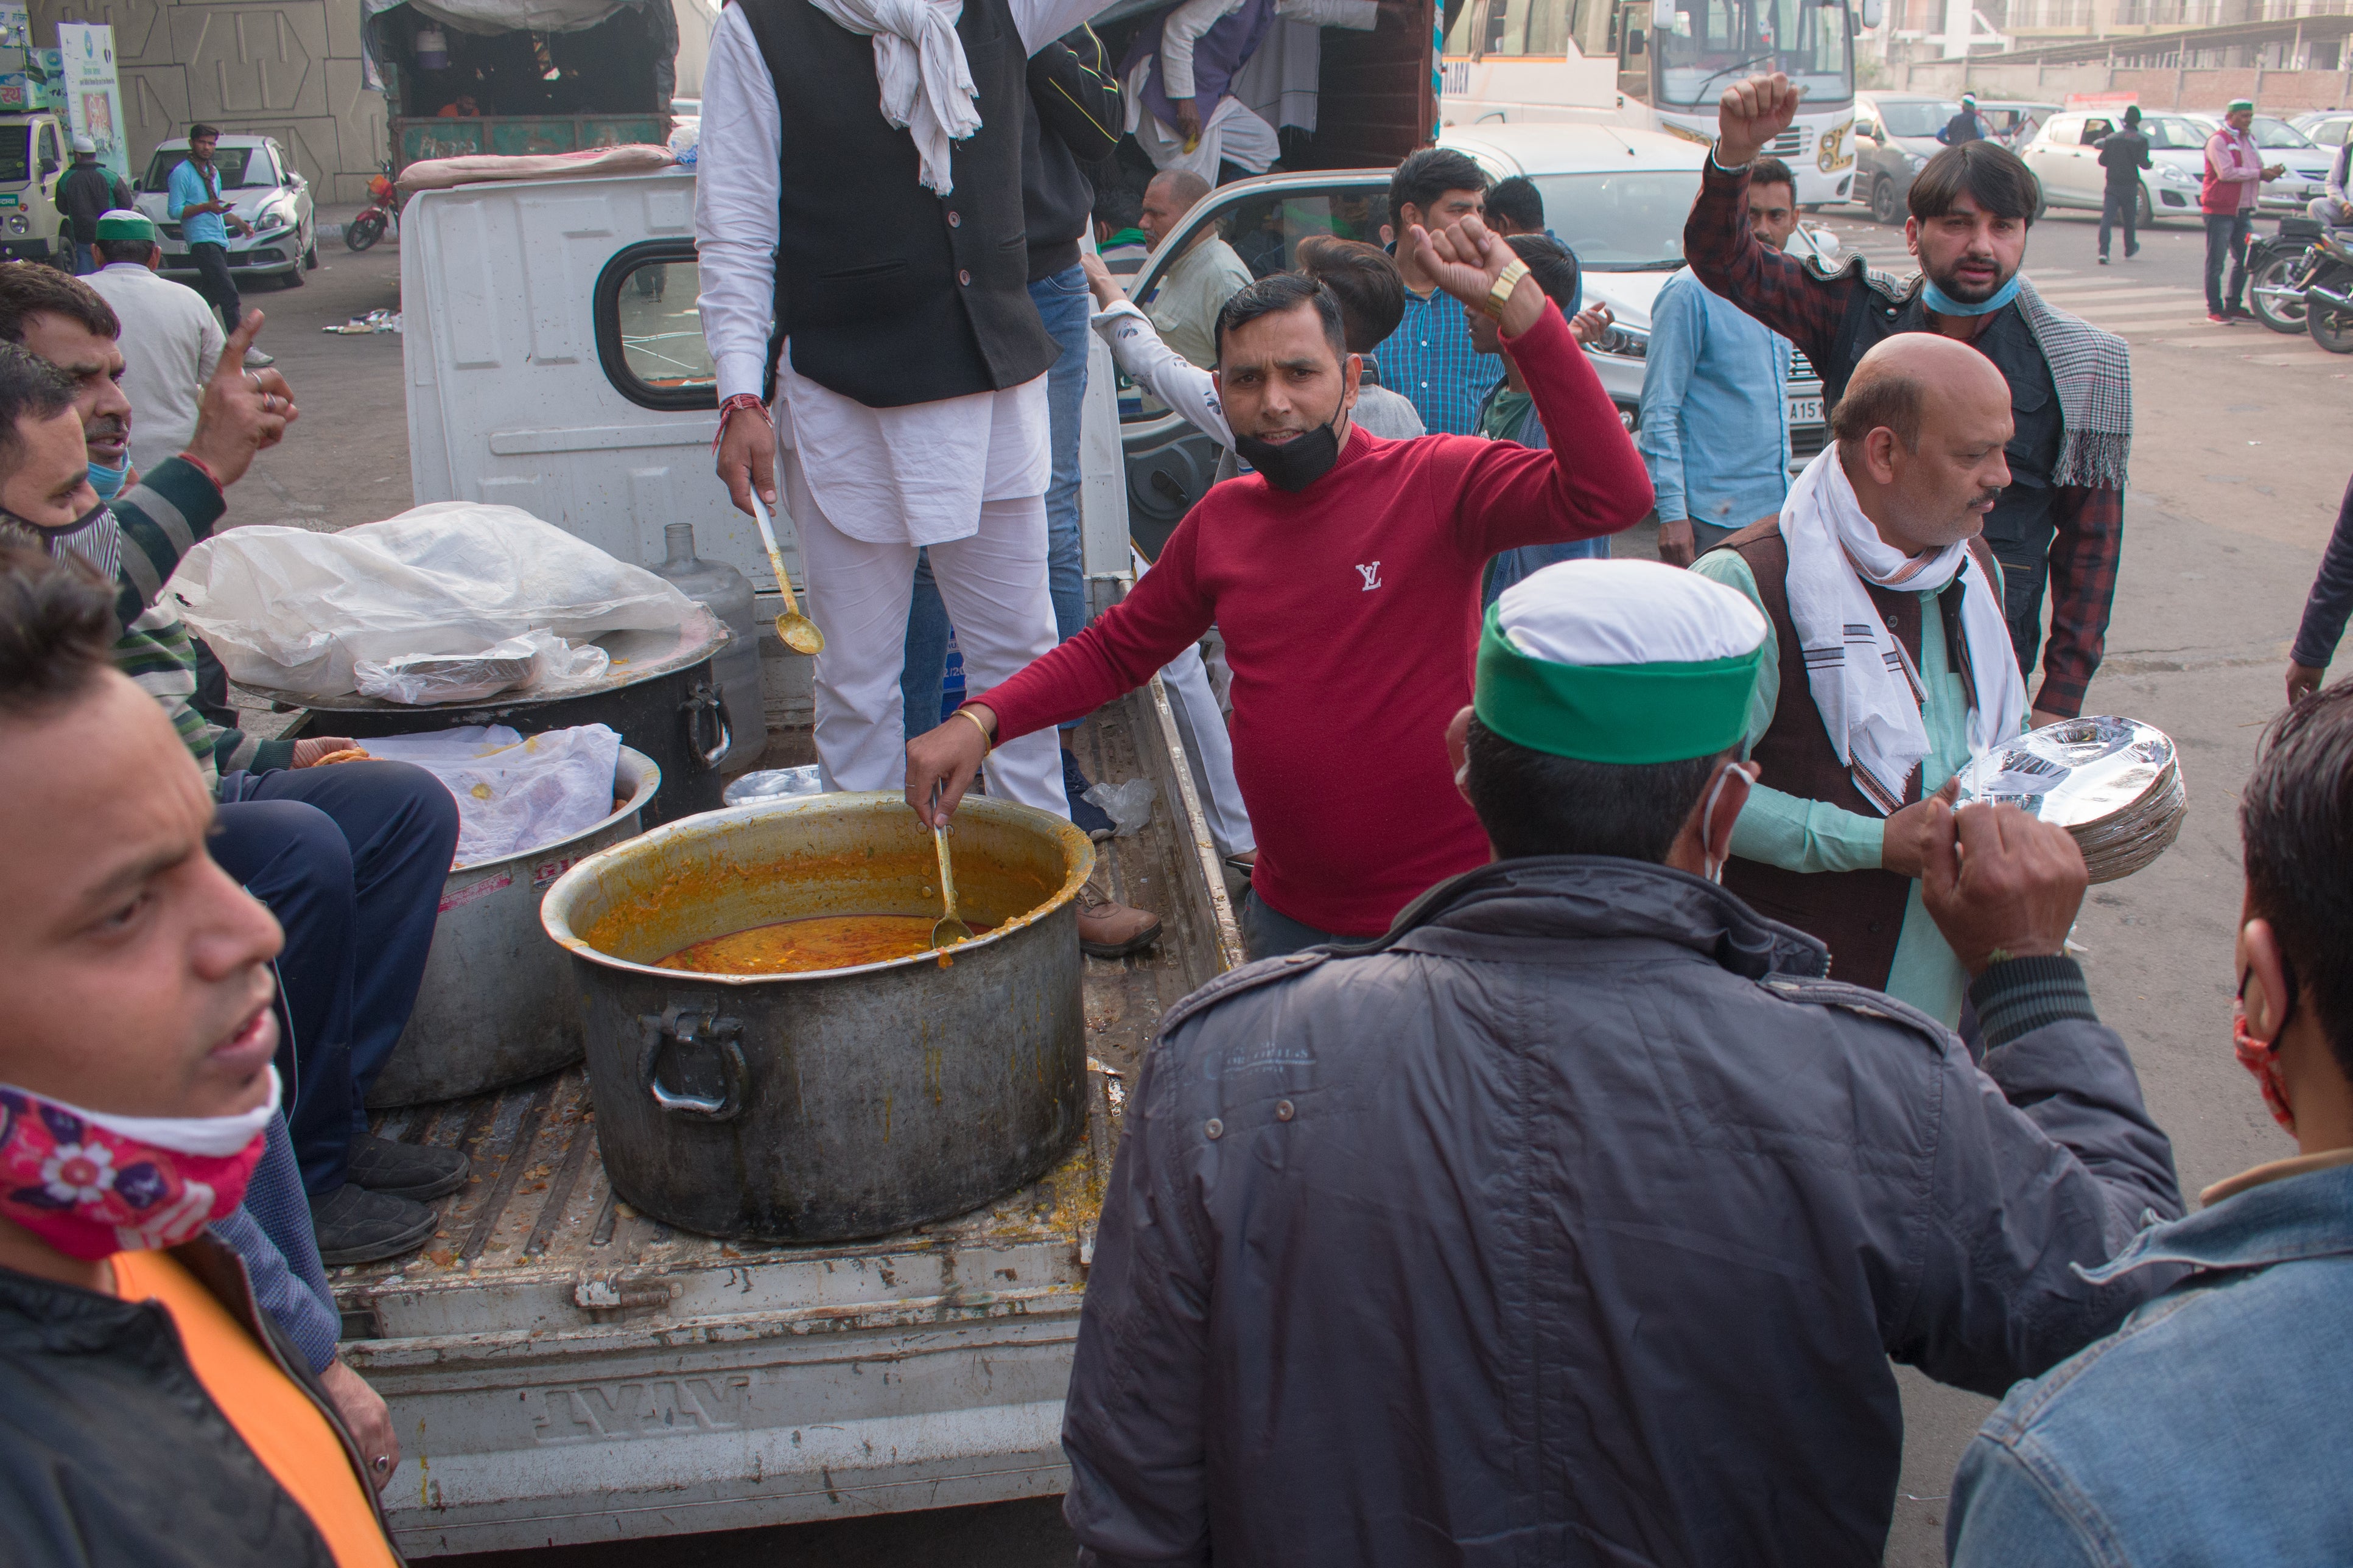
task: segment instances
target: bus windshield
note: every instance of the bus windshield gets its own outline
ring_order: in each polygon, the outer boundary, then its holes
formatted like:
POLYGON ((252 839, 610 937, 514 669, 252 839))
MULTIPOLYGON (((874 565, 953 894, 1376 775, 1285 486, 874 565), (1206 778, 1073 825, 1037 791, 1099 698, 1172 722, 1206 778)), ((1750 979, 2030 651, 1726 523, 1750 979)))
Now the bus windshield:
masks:
POLYGON ((1854 86, 1847 10, 1841 0, 1659 0, 1653 7, 1660 100, 1663 103, 1711 109, 1727 86, 1748 76, 1779 70, 1806 89, 1806 107, 1836 107, 1851 100, 1854 86))

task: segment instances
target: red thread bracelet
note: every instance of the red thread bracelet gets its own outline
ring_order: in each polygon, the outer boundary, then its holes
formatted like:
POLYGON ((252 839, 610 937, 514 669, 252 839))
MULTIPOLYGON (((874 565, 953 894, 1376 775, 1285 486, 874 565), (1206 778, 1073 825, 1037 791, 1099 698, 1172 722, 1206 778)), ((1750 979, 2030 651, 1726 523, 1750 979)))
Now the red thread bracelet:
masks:
POLYGON ((755 394, 739 393, 729 397, 721 404, 719 424, 712 447, 714 457, 723 442, 730 414, 746 408, 756 411, 773 433, 775 427, 773 418, 766 405, 755 394))

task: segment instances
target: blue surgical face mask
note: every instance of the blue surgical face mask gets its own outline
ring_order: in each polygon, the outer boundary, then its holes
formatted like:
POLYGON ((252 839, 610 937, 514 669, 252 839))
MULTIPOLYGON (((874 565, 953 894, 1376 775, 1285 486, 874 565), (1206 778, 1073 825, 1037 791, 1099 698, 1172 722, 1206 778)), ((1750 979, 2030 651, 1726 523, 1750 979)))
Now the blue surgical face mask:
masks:
POLYGON ((1957 301, 1946 293, 1933 279, 1924 279, 1924 300, 1930 310, 1944 316, 1979 316, 1992 313, 2011 302, 2020 291, 2022 277, 2014 273, 2010 279, 1984 301, 1971 303, 1957 301))
POLYGON ((127 458, 121 466, 111 468, 93 463, 90 464, 88 469, 90 480, 101 501, 111 501, 125 482, 131 466, 127 458))

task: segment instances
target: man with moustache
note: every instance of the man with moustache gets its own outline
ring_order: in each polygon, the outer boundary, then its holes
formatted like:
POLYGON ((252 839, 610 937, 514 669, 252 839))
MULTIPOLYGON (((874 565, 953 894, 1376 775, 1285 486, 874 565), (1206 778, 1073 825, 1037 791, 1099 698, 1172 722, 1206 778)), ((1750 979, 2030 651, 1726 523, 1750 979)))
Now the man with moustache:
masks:
MULTIPOLYGON (((364 1451, 337 1416, 334 1402, 261 1310, 237 1256, 206 1227, 232 1216, 252 1179, 280 1100, 271 966, 282 942, 277 922, 206 852, 216 808, 205 778, 160 706, 111 664, 112 591, 77 562, 0 549, 0 1378, 10 1392, 0 1423, 0 1561, 47 1565, 264 1563, 297 1568, 386 1568, 397 1562, 373 1492, 397 1462, 388 1426, 364 1451)), ((78 431, 51 412, 69 467, 78 431)))
POLYGON ((1828 273, 1760 244, 1749 231, 1746 195, 1754 160, 1793 118, 1799 92, 1779 74, 1742 81, 1722 96, 1718 141, 1685 230, 1685 258, 1701 281, 1795 343, 1821 374, 1828 400, 1838 399, 1859 361, 1875 342, 1903 332, 1935 332, 1970 345, 1994 363, 2009 384, 2015 428, 2007 445, 2010 482, 1985 522, 1984 536, 2004 569, 2007 623, 2021 674, 2035 667, 2046 582, 2053 603, 2033 711, 2037 724, 2077 716, 2101 657, 2118 564, 2131 422, 2129 362, 2124 341, 2048 304, 2019 273, 2039 194, 2035 179, 2013 153, 1989 140, 1949 147, 1928 161, 1910 186, 1906 239, 1922 274, 1907 284, 1866 270, 1860 257, 1828 273))
POLYGON ((1763 769, 1733 837, 1724 883, 1760 912, 1799 928, 1829 947, 1831 977, 1887 993, 1950 1027, 1959 1022, 1968 976, 1923 902, 1920 878, 1948 782, 1971 755, 2019 733, 2027 710, 2024 683, 2009 652, 1997 563, 1978 533, 2011 479, 2003 450, 2012 435, 2010 388, 1986 357, 1937 334, 1906 333, 1883 340, 1860 359, 1832 412, 1833 442, 1801 472, 1778 517, 1739 531, 1693 569, 1748 596, 1773 623, 1755 686, 1743 754, 1763 769))

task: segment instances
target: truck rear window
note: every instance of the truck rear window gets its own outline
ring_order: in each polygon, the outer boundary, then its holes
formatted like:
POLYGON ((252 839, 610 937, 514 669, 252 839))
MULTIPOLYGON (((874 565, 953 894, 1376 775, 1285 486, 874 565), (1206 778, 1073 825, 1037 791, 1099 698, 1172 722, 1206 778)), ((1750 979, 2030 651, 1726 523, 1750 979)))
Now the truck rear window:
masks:
POLYGON ((31 126, 23 124, 0 125, 0 183, 23 183, 31 177, 28 153, 31 126))
POLYGON ((631 402, 652 408, 707 408, 715 406, 716 369, 702 334, 699 310, 700 270, 691 239, 662 239, 629 246, 607 260, 596 286, 595 320, 600 362, 612 386, 631 402))

